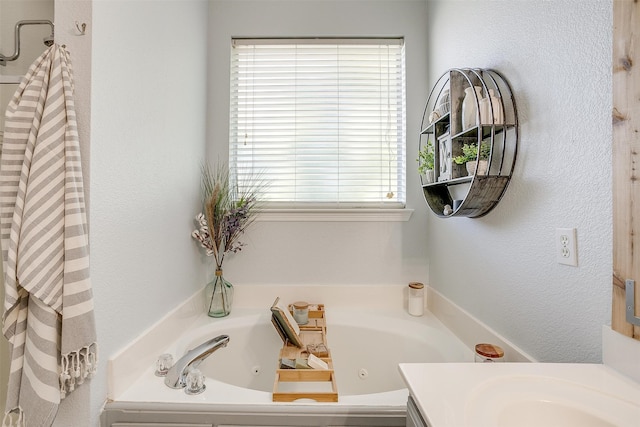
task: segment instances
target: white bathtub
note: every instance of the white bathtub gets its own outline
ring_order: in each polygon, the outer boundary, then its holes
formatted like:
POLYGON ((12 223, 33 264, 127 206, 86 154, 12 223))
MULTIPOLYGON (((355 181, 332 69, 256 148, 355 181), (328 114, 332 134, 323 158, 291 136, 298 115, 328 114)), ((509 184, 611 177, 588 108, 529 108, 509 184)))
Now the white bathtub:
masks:
POLYGON ((423 317, 413 317, 400 310, 394 312, 339 310, 327 308, 327 339, 335 369, 339 398, 336 403, 302 402, 272 402, 272 392, 279 353, 282 343, 270 320, 269 310, 236 310, 226 319, 212 319, 203 315, 179 340, 168 347, 166 351, 178 358, 188 350, 213 337, 223 334, 230 335, 229 345, 213 353, 199 366, 206 377, 206 391, 195 396, 165 386, 162 378, 156 377, 151 366, 115 401, 107 404, 104 411, 112 417, 103 417, 103 425, 107 426, 117 422, 167 422, 169 415, 180 412, 180 421, 199 422, 202 416, 218 417, 214 423, 264 425, 384 425, 403 425, 408 392, 399 373, 398 364, 410 362, 473 362, 473 352, 428 312, 423 317), (146 413, 146 417, 132 419, 130 415, 146 413), (316 417, 313 423, 307 422, 307 416, 316 417), (260 414, 258 420, 245 417, 260 414), (331 414, 321 423, 322 414, 331 414), (285 414, 291 423, 282 423, 285 414), (130 414, 128 419, 120 417, 125 413, 130 414), (303 418, 290 418, 294 413, 303 418), (219 416, 233 416, 229 420, 219 416))
MULTIPOLYGON (((354 316, 352 312, 328 310, 327 340, 332 353, 339 394, 341 398, 378 393, 388 393, 406 388, 398 371, 398 363, 419 362, 444 362, 467 361, 470 356, 468 350, 453 336, 445 330, 407 317, 376 316, 372 314, 360 313, 354 316)), ((182 339, 176 347, 176 354, 183 354, 189 349, 217 335, 225 334, 230 336, 229 345, 213 354, 199 366, 207 378, 227 384, 265 393, 267 400, 271 398, 277 364, 278 353, 283 344, 270 321, 269 315, 265 313, 212 323, 201 327, 182 339)), ((401 404, 406 404, 406 393, 401 393, 401 404)))

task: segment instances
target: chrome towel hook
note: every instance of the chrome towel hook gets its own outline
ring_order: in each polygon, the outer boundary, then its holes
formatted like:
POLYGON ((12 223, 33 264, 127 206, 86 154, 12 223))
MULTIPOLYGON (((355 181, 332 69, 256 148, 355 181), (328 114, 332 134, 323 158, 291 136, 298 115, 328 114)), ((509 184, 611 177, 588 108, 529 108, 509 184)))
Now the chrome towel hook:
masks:
POLYGON ((78 32, 77 36, 78 35, 85 35, 86 29, 86 23, 79 24, 78 21, 75 21, 75 25, 78 32))

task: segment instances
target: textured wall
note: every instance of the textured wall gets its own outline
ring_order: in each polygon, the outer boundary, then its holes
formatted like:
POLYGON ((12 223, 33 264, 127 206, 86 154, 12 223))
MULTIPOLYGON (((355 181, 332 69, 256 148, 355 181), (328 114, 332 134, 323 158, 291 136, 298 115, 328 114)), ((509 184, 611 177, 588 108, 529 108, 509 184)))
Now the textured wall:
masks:
POLYGON ((225 275, 233 284, 332 284, 336 285, 371 284, 405 284, 410 281, 426 281, 427 275, 425 223, 427 212, 418 184, 417 165, 417 133, 424 104, 426 65, 426 4, 424 0, 341 1, 331 0, 286 1, 214 0, 210 9, 210 46, 212 54, 210 65, 210 101, 209 156, 213 159, 228 159, 229 111, 229 69, 230 39, 235 36, 405 36, 407 92, 406 111, 407 145, 407 207, 416 210, 409 222, 259 222, 245 237, 247 245, 242 252, 225 260, 225 275))
MULTIPOLYGON (((91 387, 91 425, 97 425, 97 416, 106 396, 107 359, 117 351, 200 288, 204 278, 198 252, 190 236, 193 214, 199 207, 199 164, 204 157, 206 118, 206 50, 207 2, 203 0, 177 1, 114 1, 93 1, 92 43, 91 134, 91 238, 92 273, 100 356, 99 372, 91 387)), ((65 425, 86 426, 89 422, 75 420, 65 425)))
POLYGON ((496 69, 504 74, 513 87, 519 111, 521 141, 514 177, 503 199, 494 211, 482 219, 439 219, 431 215, 428 226, 430 275, 431 285, 541 361, 570 362, 598 362, 601 358, 601 326, 610 322, 610 286, 612 270, 611 157, 611 47, 612 27, 611 0, 446 1, 428 1, 429 53, 429 81, 433 80, 448 68, 466 66, 496 69), (557 227, 577 227, 579 267, 559 265, 555 259, 555 231, 557 227))

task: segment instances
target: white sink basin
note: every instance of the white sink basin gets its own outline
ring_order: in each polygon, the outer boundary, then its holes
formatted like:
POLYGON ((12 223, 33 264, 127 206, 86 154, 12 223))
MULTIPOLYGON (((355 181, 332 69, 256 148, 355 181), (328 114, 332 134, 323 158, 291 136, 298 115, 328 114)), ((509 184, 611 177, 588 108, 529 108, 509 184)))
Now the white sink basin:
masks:
POLYGON ((640 385, 618 374, 603 365, 585 364, 512 364, 508 363, 480 364, 402 364, 400 369, 419 408, 431 427, 467 426, 522 427, 544 426, 581 427, 640 427, 640 385))
POLYGON ((640 426, 640 402, 627 401, 623 395, 617 396, 606 393, 584 384, 548 376, 542 373, 538 375, 517 376, 513 375, 502 376, 481 382, 469 396, 465 412, 468 425, 473 425, 472 420, 487 420, 486 425, 494 425, 498 427, 527 426, 563 426, 598 427, 625 425, 625 420, 634 420, 640 426))
POLYGON ((597 427, 614 427, 616 425, 597 416, 576 408, 542 400, 538 401, 533 400, 514 403, 507 406, 499 415, 496 421, 496 427, 518 426, 525 427, 553 426, 551 425, 566 426, 597 427))

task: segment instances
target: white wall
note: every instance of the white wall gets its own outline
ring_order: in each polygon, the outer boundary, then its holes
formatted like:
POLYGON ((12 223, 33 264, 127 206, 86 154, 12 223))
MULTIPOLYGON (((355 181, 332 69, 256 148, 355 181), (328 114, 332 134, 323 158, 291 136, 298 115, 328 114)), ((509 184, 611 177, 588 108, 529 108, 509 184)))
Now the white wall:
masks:
POLYGON ((91 420, 73 418, 58 420, 60 425, 97 425, 99 412, 106 396, 106 361, 116 352, 173 308, 202 287, 204 272, 198 250, 190 236, 193 216, 199 207, 199 165, 204 157, 206 119, 206 36, 208 3, 204 0, 172 1, 128 1, 94 0, 92 25, 91 146, 91 272, 94 291, 100 362, 98 376, 91 381, 91 420))
POLYGON ((429 43, 429 81, 433 80, 448 68, 465 66, 493 68, 503 73, 513 86, 519 111, 521 141, 514 177, 503 199, 494 211, 482 219, 440 219, 430 215, 428 225, 430 276, 431 285, 541 361, 570 362, 599 362, 601 357, 601 327, 610 322, 612 262, 611 155, 611 86, 612 0, 507 1, 503 0, 461 1, 435 0, 428 2, 430 36, 429 43), (557 264, 554 251, 555 227, 576 227, 577 233, 579 267, 573 267, 557 264))
POLYGON ((213 0, 210 9, 210 43, 212 55, 210 63, 210 98, 209 157, 214 161, 228 158, 229 112, 229 64, 231 36, 404 36, 406 45, 407 89, 407 207, 416 210, 409 222, 259 222, 246 234, 245 241, 248 245, 239 253, 225 260, 225 277, 235 285, 250 284, 321 284, 350 285, 405 284, 411 281, 427 281, 426 240, 425 227, 427 211, 417 184, 417 132, 426 94, 426 4, 424 0, 351 1, 317 0, 299 1, 253 0, 213 0))

